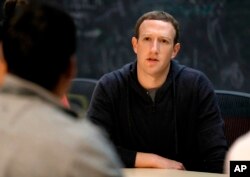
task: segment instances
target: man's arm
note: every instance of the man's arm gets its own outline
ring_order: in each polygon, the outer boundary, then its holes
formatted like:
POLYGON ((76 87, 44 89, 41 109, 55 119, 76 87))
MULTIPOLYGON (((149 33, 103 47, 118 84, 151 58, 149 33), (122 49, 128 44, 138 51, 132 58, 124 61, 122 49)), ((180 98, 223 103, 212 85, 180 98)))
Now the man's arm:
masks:
MULTIPOLYGON (((111 100, 109 96, 110 92, 109 94, 110 89, 105 87, 110 86, 102 83, 102 78, 98 83, 96 87, 92 96, 91 102, 87 113, 87 117, 95 124, 102 128, 108 135, 111 141, 112 141, 112 136, 114 133, 114 125, 112 111, 113 113, 112 106, 114 104, 111 100)), ((114 145, 119 155, 125 166, 126 167, 130 167, 128 168, 134 167, 136 152, 124 148, 117 145, 113 142, 114 145)))
POLYGON ((165 158, 155 154, 149 153, 147 153, 137 152, 136 157, 135 163, 135 167, 142 168, 165 168, 170 169, 185 170, 185 168, 183 164, 179 162, 165 158))
POLYGON ((224 133, 224 122, 221 116, 216 96, 213 87, 211 83, 205 75, 201 75, 199 82, 198 98, 199 112, 198 123, 199 121, 198 135, 198 139, 200 152, 203 158, 204 164, 204 171, 213 172, 217 172, 221 173, 223 170, 223 166, 225 155, 227 149, 227 145, 226 140, 224 133))

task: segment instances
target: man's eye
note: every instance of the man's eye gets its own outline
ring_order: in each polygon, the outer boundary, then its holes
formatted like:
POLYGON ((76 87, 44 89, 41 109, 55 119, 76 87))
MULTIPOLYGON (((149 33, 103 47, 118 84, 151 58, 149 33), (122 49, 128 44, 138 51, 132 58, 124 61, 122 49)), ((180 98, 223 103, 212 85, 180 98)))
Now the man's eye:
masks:
POLYGON ((169 43, 167 40, 163 39, 160 41, 163 43, 169 43))

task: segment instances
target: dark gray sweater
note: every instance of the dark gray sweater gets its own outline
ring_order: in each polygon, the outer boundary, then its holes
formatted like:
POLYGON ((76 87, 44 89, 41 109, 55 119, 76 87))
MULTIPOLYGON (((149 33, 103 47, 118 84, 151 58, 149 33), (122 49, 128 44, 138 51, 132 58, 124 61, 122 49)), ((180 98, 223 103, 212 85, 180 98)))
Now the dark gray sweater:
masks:
POLYGON ((164 84, 157 91, 153 102, 147 92, 139 83, 137 79, 136 62, 131 63, 118 70, 104 75, 100 80, 94 92, 87 116, 94 122, 104 128, 108 133, 126 167, 134 167, 136 152, 145 152, 154 153, 164 157, 182 162, 187 170, 214 172, 222 172, 225 153, 227 149, 227 145, 224 133, 224 124, 220 112, 212 84, 204 74, 196 70, 184 66, 172 61, 169 74, 164 84))

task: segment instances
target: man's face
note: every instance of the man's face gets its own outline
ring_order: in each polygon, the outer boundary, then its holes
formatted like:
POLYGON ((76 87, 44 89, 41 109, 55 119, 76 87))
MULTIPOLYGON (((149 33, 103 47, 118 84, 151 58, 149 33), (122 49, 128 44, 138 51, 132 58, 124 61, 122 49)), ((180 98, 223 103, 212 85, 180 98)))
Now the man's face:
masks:
POLYGON ((172 24, 168 22, 166 22, 159 20, 146 20, 142 22, 142 23, 139 29, 139 36, 137 40, 134 36, 132 39, 132 43, 134 51, 137 55, 137 64, 138 62, 137 68, 139 73, 149 75, 153 77, 157 77, 163 75, 161 74, 166 74, 170 66, 170 61, 175 57, 179 50, 180 44, 178 43, 174 45, 174 38, 176 33, 174 28, 172 24))

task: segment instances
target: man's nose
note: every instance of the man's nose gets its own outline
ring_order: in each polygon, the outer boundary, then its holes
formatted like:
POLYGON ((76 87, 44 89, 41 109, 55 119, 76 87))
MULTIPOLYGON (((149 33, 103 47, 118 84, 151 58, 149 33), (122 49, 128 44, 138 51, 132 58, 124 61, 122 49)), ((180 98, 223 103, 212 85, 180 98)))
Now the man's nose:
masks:
POLYGON ((154 53, 158 53, 159 51, 159 42, 157 40, 153 40, 151 46, 151 51, 154 53))

